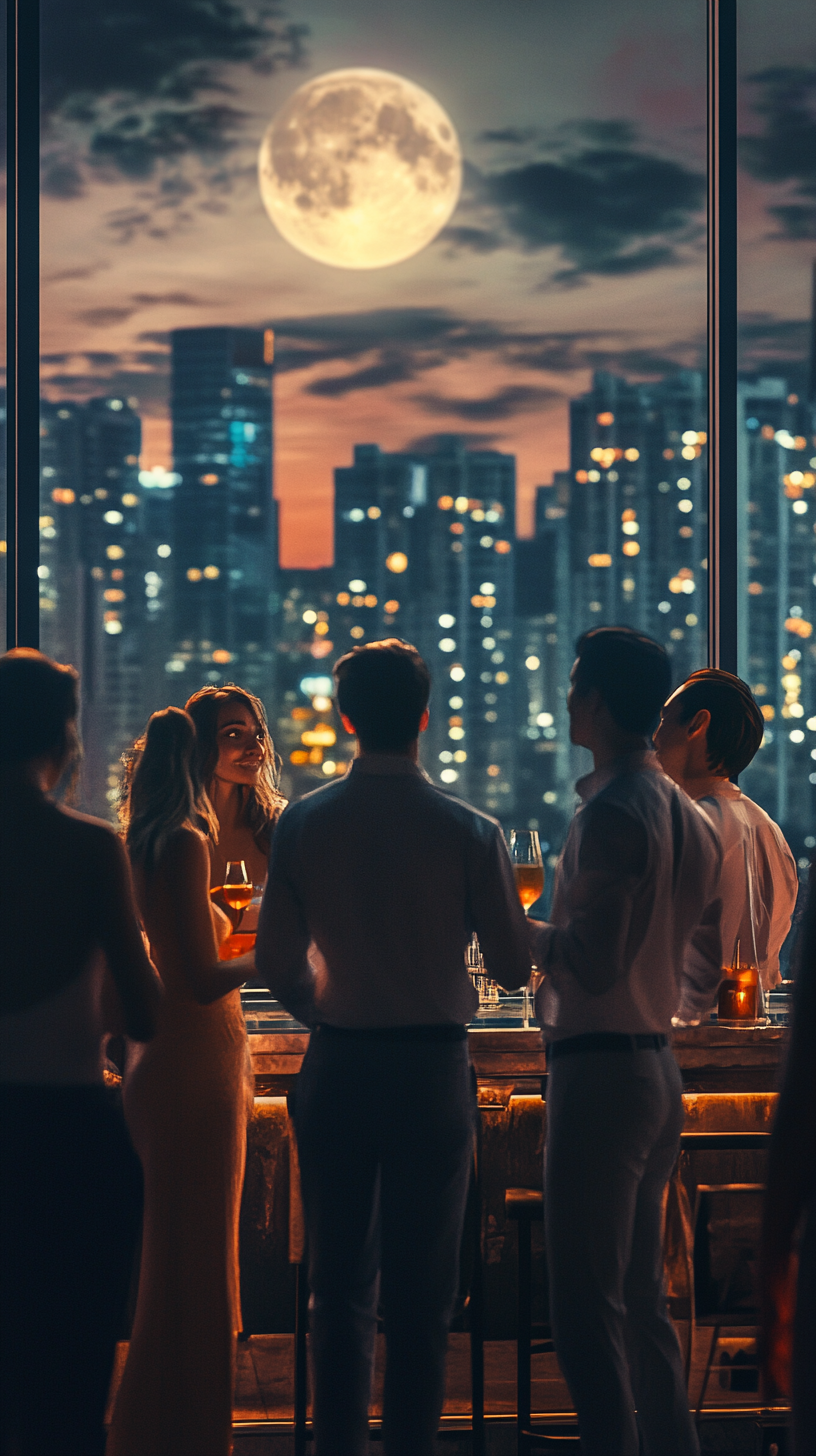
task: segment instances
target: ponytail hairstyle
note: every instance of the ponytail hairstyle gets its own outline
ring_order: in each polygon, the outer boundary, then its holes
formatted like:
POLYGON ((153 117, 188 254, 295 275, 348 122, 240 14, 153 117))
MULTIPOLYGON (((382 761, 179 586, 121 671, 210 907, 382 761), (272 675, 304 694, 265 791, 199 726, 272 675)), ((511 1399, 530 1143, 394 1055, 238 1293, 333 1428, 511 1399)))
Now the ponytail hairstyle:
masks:
POLYGON ((196 828, 215 841, 218 836, 218 824, 199 776, 195 725, 187 712, 175 706, 152 714, 145 732, 126 759, 124 791, 120 814, 125 840, 133 863, 149 871, 154 868, 173 833, 183 827, 196 828))
POLYGON ((201 781, 208 792, 213 780, 219 756, 218 721, 221 708, 232 700, 249 709, 263 732, 263 757, 257 784, 241 788, 243 799, 243 820, 251 832, 259 851, 265 855, 269 854, 273 829, 287 801, 279 790, 281 763, 270 734, 264 705, 259 698, 237 684, 227 684, 221 688, 214 685, 203 687, 191 696, 186 705, 186 711, 194 722, 197 736, 198 768, 201 781))

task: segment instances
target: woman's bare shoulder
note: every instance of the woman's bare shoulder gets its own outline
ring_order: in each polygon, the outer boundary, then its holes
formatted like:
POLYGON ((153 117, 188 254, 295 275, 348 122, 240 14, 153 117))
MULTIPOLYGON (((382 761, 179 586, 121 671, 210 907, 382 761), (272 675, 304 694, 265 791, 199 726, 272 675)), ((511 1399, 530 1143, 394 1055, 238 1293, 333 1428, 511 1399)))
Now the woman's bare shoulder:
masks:
POLYGON ((184 825, 175 830, 168 838, 161 852, 160 861, 162 868, 179 869, 197 868, 205 861, 209 866, 209 841, 201 831, 190 825, 184 825))

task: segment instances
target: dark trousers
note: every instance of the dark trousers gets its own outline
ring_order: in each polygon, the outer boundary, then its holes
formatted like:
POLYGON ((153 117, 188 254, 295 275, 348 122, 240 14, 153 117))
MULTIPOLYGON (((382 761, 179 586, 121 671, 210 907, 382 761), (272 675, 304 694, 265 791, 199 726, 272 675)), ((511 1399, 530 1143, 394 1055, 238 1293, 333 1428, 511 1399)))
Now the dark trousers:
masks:
POLYGON ((104 1413, 117 1339, 121 1336, 133 1257, 141 1211, 141 1172, 114 1095, 104 1087, 16 1086, 0 1085, 0 1452, 17 1456, 102 1456, 105 1444, 104 1413))
POLYGON ((812 1200, 806 1214, 799 1249, 799 1259, 794 1330, 792 1410, 793 1448, 795 1456, 812 1456, 816 1451, 816 1388, 813 1383, 816 1369, 816 1200, 812 1200))
POLYGON ((298 1079, 295 1117, 308 1247, 314 1387, 315 1456, 364 1456, 368 1449, 368 1420, 379 1300, 383 1310, 387 1351, 382 1437, 387 1456, 432 1456, 442 1407, 448 1329, 458 1287, 460 1245, 473 1150, 474 1105, 466 1043, 401 1042, 332 1036, 314 1032, 298 1079))
POLYGON ((578 1413, 582 1456, 697 1456, 699 1446, 689 1408, 679 1344, 666 1307, 663 1273, 662 1208, 664 1190, 678 1153, 683 1120, 681 1076, 669 1048, 658 1051, 589 1051, 554 1059, 549 1070, 545 1167, 546 1236, 553 1332, 559 1361, 578 1413))

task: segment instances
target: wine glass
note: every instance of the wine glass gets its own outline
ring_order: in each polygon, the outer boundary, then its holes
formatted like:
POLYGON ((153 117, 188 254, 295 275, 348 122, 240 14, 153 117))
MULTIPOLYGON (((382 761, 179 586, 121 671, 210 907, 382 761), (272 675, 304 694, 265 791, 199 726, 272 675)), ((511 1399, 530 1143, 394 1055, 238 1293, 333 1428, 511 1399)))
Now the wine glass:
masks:
MULTIPOLYGON (((540 898, 544 888, 544 870, 542 854, 537 829, 513 829, 510 834, 510 854, 517 890, 525 915, 529 915, 530 907, 540 898)), ((523 994, 523 1015, 525 1028, 529 1027, 539 976, 534 968, 523 994)))
POLYGON ((251 902, 253 895, 253 885, 247 874, 245 861, 231 861, 227 862, 224 883, 221 891, 223 898, 230 908, 239 913, 238 925, 244 912, 251 902))
POLYGON ((544 869, 538 831, 533 829, 512 829, 510 835, 510 854, 518 895, 526 915, 543 892, 544 886, 544 869))

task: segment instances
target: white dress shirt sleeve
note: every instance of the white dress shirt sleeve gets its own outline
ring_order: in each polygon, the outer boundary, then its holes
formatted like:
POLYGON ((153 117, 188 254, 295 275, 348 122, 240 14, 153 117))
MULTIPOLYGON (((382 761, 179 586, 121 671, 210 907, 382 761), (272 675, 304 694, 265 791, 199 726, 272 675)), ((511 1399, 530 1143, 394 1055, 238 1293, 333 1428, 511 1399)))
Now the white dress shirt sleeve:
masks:
POLYGON ((535 960, 540 970, 550 977, 556 988, 563 977, 574 976, 583 989, 591 995, 602 995, 624 977, 648 927, 638 912, 636 893, 646 868, 649 843, 642 823, 617 805, 594 801, 581 811, 581 831, 577 872, 564 887, 558 924, 531 925, 535 960))
POLYGON ((294 884, 294 836, 288 816, 285 810, 273 834, 268 875, 260 911, 255 951, 256 967, 272 994, 288 1011, 305 1025, 314 1024, 315 972, 308 959, 310 937, 305 914, 294 884))

